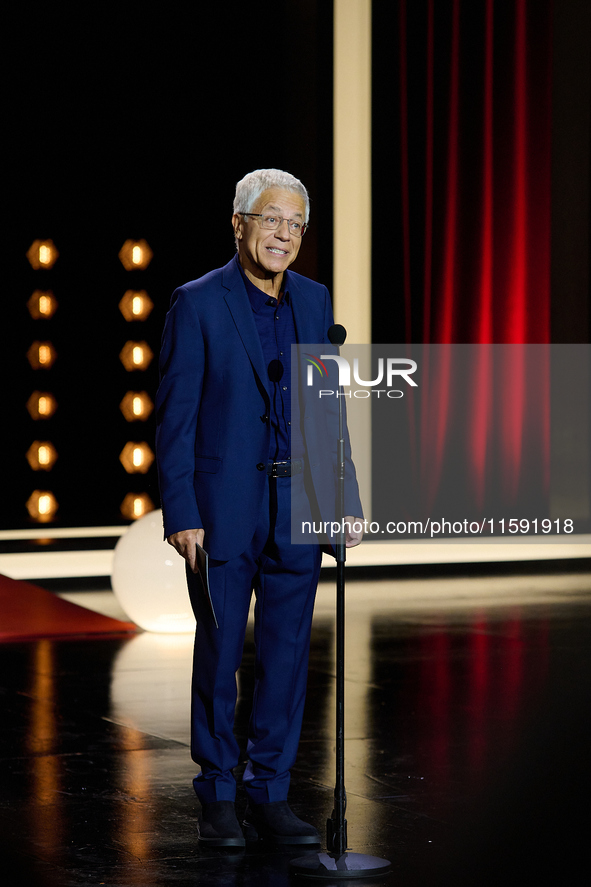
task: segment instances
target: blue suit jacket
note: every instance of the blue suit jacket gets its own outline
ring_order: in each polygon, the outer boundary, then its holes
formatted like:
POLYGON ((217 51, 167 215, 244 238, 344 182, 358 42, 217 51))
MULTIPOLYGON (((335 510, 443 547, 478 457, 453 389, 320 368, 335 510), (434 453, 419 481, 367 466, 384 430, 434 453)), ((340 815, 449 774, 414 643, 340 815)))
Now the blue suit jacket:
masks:
MULTIPOLYGON (((269 449, 269 397, 266 385, 267 373, 248 295, 235 257, 227 265, 175 290, 164 328, 160 358, 161 380, 157 398, 157 421, 156 442, 165 538, 181 530, 204 527, 205 546, 212 558, 225 561, 243 552, 253 537, 263 496, 269 449)), ((327 407, 326 398, 304 404, 303 434, 306 447, 306 467, 321 518, 329 521, 334 514, 337 424, 335 419, 337 399, 327 407)), ((334 317, 327 288, 288 269, 285 284, 291 296, 298 342, 324 344, 334 317)), ((355 473, 347 446, 345 514, 362 516, 355 473)))

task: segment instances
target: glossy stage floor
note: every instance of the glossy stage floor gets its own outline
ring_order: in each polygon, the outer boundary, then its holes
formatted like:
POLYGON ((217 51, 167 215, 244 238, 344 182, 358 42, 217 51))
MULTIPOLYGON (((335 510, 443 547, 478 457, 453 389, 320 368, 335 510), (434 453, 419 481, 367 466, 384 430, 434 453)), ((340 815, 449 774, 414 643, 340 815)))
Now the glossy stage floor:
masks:
MULTIPOLYGON (((591 563, 586 560, 577 564, 459 567, 400 568, 371 573, 348 570, 346 751, 350 849, 390 859, 393 873, 371 880, 372 884, 437 885, 528 885, 540 881, 574 885, 587 882, 589 850, 591 647, 591 563)), ((202 852, 197 845, 197 805, 190 782, 194 772, 188 749, 189 687, 192 637, 141 633, 130 635, 0 644, 2 713, 0 728, 1 781, 0 826, 2 884, 130 887, 134 885, 238 885, 279 887, 291 883, 288 861, 302 852, 280 853, 266 846, 249 847, 244 853, 202 852)), ((334 620, 332 607, 322 602, 315 615, 305 724, 290 797, 293 808, 323 831, 331 810, 334 781, 334 620)), ((239 678, 238 732, 244 744, 253 655, 250 633, 239 678)), ((69 594, 69 598, 110 615, 121 616, 111 592, 69 594)))

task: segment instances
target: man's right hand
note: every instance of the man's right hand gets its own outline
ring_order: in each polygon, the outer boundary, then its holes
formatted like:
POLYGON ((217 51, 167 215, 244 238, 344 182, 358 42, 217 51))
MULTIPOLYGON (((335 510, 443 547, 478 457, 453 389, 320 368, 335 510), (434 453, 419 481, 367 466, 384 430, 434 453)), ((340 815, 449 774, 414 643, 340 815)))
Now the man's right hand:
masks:
POLYGON ((198 573, 196 554, 196 545, 203 546, 205 532, 203 528, 180 531, 168 537, 167 542, 174 547, 179 554, 186 560, 193 573, 198 573))

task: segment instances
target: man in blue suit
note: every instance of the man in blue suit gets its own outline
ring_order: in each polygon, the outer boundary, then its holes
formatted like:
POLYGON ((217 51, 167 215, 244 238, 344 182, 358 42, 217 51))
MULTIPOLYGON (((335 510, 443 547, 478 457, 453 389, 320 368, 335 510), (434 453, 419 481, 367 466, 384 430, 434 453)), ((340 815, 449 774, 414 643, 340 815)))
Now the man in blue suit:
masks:
MULTIPOLYGON (((287 172, 271 169, 252 172, 237 184, 232 222, 238 254, 225 266, 175 290, 166 320, 161 351, 161 380, 157 401, 157 451, 165 537, 186 560, 189 591, 197 620, 192 689, 192 757, 201 768, 193 783, 201 805, 199 842, 211 846, 244 846, 245 840, 234 809, 236 786, 233 770, 239 762, 239 748, 233 733, 237 670, 240 664, 251 596, 255 592, 255 685, 243 782, 249 801, 243 824, 247 838, 267 837, 279 844, 319 844, 317 829, 296 817, 287 804, 290 770, 296 758, 305 698, 311 622, 321 557, 320 544, 291 544, 291 510, 312 501, 317 513, 329 519, 334 511, 337 425, 315 406, 291 417, 291 345, 297 342, 325 344, 334 317, 326 288, 287 269, 297 257, 308 222, 310 199, 302 183, 287 172), (219 628, 208 610, 197 579, 196 544, 208 550, 211 595, 219 628), (335 453, 326 452, 328 439, 335 441, 335 453)), ((359 544, 361 508, 354 468, 347 451, 346 480, 347 547, 359 544)))

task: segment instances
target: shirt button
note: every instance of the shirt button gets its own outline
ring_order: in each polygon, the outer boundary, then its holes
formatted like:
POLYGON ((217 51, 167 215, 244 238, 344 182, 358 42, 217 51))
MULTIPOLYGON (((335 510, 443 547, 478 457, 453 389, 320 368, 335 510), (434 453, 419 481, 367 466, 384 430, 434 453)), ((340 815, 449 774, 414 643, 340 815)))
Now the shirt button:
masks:
POLYGON ((287 388, 287 386, 283 386, 283 390, 285 391, 289 390, 287 388))
POLYGON ((258 463, 256 467, 257 469, 257 470, 261 471, 265 470, 265 466, 266 467, 264 463, 258 463))

